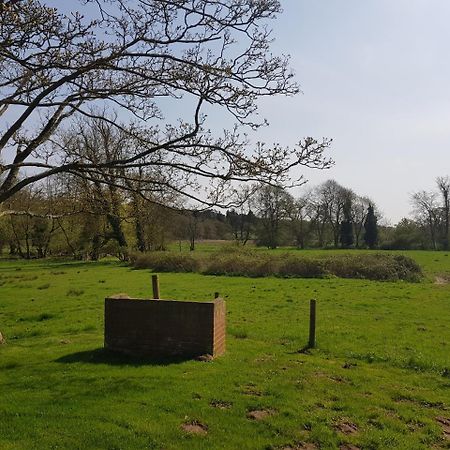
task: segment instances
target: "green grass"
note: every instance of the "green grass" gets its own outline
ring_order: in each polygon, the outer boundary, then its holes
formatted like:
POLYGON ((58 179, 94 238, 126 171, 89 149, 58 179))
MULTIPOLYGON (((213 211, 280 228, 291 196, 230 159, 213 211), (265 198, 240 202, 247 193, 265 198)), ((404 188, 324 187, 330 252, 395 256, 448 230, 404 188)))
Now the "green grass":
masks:
MULTIPOLYGON (((415 449, 450 448, 436 417, 450 418, 450 284, 434 284, 434 277, 450 278, 450 257, 438 252, 407 252, 423 266, 427 278, 421 283, 391 282, 339 279, 299 279, 220 277, 191 274, 163 274, 160 278, 162 297, 210 301, 217 290, 226 298, 228 314, 227 354, 211 362, 192 361, 156 363, 112 357, 103 353, 103 297, 124 291, 133 296, 148 297, 151 291, 150 271, 132 270, 116 262, 78 263, 52 261, 0 262, 0 329, 8 343, 0 347, 0 449, 272 449, 311 443, 322 449, 336 449, 347 442, 364 449, 415 449), (318 300, 317 350, 298 352, 308 341, 308 302, 311 297, 318 300), (199 423, 208 428, 206 435, 190 435, 181 428, 185 423, 199 423), (247 417, 248 411, 267 410, 271 413, 259 422, 247 417), (344 422, 356 425, 356 432, 348 435, 341 431, 344 422)), ((307 251, 313 256, 320 251, 307 251)))

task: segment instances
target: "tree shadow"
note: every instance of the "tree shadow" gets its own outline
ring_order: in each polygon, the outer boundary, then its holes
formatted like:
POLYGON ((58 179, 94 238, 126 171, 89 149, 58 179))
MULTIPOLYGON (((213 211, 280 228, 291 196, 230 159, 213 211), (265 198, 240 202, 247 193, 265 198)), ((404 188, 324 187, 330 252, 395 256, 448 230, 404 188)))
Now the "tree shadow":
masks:
POLYGON ((66 364, 80 363, 95 364, 103 364, 117 366, 125 365, 137 367, 142 366, 166 366, 174 364, 179 364, 188 361, 198 359, 194 356, 190 357, 186 356, 158 357, 143 357, 133 356, 111 351, 103 348, 95 349, 68 354, 56 359, 55 362, 66 364))
POLYGON ((88 260, 77 260, 65 258, 49 258, 43 261, 43 265, 47 268, 50 264, 52 268, 62 267, 71 267, 75 268, 80 267, 86 268, 90 266, 118 266, 122 265, 124 266, 128 266, 127 264, 119 260, 101 259, 96 261, 88 260))

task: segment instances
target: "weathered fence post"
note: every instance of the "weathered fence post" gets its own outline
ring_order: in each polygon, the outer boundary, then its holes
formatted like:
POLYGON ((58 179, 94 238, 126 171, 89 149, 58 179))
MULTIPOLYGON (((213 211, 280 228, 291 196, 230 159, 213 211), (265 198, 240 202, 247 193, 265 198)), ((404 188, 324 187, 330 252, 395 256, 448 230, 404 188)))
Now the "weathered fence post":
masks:
POLYGON ((316 300, 311 298, 310 303, 310 317, 309 336, 309 340, 308 347, 313 349, 316 345, 316 300))
POLYGON ((159 276, 158 278, 158 275, 152 275, 152 279, 153 297, 155 299, 160 299, 159 276))

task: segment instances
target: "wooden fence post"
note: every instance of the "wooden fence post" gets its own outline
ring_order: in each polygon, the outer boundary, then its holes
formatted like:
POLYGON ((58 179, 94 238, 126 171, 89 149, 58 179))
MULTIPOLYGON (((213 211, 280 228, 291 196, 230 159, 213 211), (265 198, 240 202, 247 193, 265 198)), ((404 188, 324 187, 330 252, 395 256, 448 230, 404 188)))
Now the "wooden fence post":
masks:
POLYGON ((309 340, 308 347, 313 349, 316 345, 316 300, 311 298, 310 303, 310 317, 309 336, 309 340))
POLYGON ((160 299, 159 276, 158 278, 158 275, 152 275, 152 279, 153 297, 155 299, 160 299))

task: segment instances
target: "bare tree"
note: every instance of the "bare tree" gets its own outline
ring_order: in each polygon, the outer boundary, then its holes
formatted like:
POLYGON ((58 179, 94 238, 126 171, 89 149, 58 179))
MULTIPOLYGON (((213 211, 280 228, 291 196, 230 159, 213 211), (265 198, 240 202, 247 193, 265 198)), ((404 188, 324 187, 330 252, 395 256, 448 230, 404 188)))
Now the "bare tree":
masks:
MULTIPOLYGON (((123 200, 122 185, 117 184, 117 179, 123 177, 124 169, 117 167, 107 167, 97 168, 95 176, 74 177, 73 184, 78 183, 84 200, 84 204, 90 214, 104 215, 112 231, 103 237, 107 239, 114 238, 126 256, 127 241, 123 229, 123 213, 122 208, 123 200)), ((88 119, 90 120, 77 122, 71 131, 63 135, 62 140, 66 153, 81 162, 96 164, 103 161, 120 158, 126 149, 128 142, 128 135, 114 127, 110 123, 97 119, 88 119)))
POLYGON ((280 186, 271 186, 262 184, 258 187, 257 194, 253 201, 253 205, 260 220, 260 232, 258 237, 258 241, 269 248, 274 249, 278 247, 280 240, 280 228, 281 222, 287 215, 287 210, 288 204, 292 202, 292 196, 280 186))
POLYGON ((320 206, 320 211, 322 211, 322 219, 328 221, 332 231, 334 246, 338 247, 339 243, 340 229, 343 218, 344 207, 348 199, 352 199, 355 194, 350 190, 342 186, 334 180, 327 180, 318 187, 318 198, 320 206))
POLYGON ((287 199, 286 212, 286 216, 289 221, 291 229, 295 239, 295 243, 298 248, 304 249, 306 244, 306 240, 311 230, 311 222, 307 221, 309 206, 310 208, 310 196, 308 192, 306 194, 294 199, 292 196, 287 199))
POLYGON ((363 196, 355 195, 352 202, 352 219, 354 231, 355 239, 355 244, 356 248, 359 248, 361 243, 361 239, 363 236, 364 224, 367 216, 367 212, 370 205, 372 205, 376 208, 374 202, 370 198, 363 196))
POLYGON ((27 188, 23 190, 7 202, 5 203, 6 209, 0 216, 4 218, 4 223, 9 225, 5 232, 8 237, 11 254, 17 254, 24 258, 30 259, 32 256, 42 258, 46 256, 52 239, 54 235, 60 228, 57 220, 63 215, 57 200, 52 194, 51 190, 52 186, 49 184, 38 189, 27 188))
POLYGON ((414 213, 416 220, 420 223, 425 225, 430 237, 432 247, 435 251, 437 248, 437 240, 441 226, 442 218, 442 210, 438 202, 438 194, 434 192, 418 191, 411 196, 411 201, 414 208, 414 213))
MULTIPOLYGON (((250 152, 246 140, 239 135, 239 126, 260 127, 265 121, 256 121, 257 100, 264 96, 297 94, 298 88, 292 79, 287 56, 273 56, 270 50, 271 31, 265 23, 281 12, 279 0, 225 2, 214 0, 81 0, 83 7, 89 9, 89 18, 77 13, 65 14, 34 0, 20 1, 3 2, 0 11, 0 113, 3 117, 0 133, 0 204, 24 188, 55 174, 66 173, 100 182, 105 181, 98 171, 106 168, 131 169, 142 166, 160 169, 164 176, 154 182, 181 195, 210 205, 230 203, 226 186, 233 181, 262 181, 274 184, 288 181, 288 170, 299 165, 317 168, 328 168, 332 162, 323 156, 330 142, 304 138, 294 149, 259 144, 250 152), (103 160, 81 160, 72 154, 67 155, 55 131, 68 128, 74 119, 81 116, 102 120, 122 130, 135 140, 135 145, 119 156, 113 155, 103 160), (206 104, 228 112, 238 125, 216 138, 207 131, 203 109, 206 104), (190 118, 171 123, 164 113, 181 103, 191 110, 190 118), (103 111, 116 110, 119 120, 111 120, 103 111), (199 187, 211 184, 205 193, 199 187)), ((116 180, 124 173, 119 171, 115 173, 116 180)), ((77 2, 70 2, 77 11, 77 2)))
POLYGON ((227 211, 226 218, 227 223, 231 230, 232 235, 236 244, 239 245, 245 246, 253 234, 254 234, 256 222, 256 217, 251 209, 252 203, 252 194, 255 189, 255 187, 244 185, 237 189, 237 198, 239 198, 239 205, 237 208, 233 208, 227 211))
POLYGON ((437 177, 436 181, 442 200, 442 211, 444 223, 443 238, 443 250, 449 250, 449 237, 450 215, 450 179, 447 175, 446 177, 437 177))
POLYGON ((306 208, 306 213, 309 220, 316 233, 317 237, 317 243, 320 248, 324 247, 327 243, 327 235, 328 213, 328 209, 326 204, 322 200, 320 187, 316 187, 310 191, 309 200, 308 204, 306 208))
POLYGON ((189 247, 190 251, 194 251, 199 231, 199 225, 201 218, 198 210, 194 210, 192 211, 186 211, 185 215, 187 219, 187 229, 189 241, 189 247))

